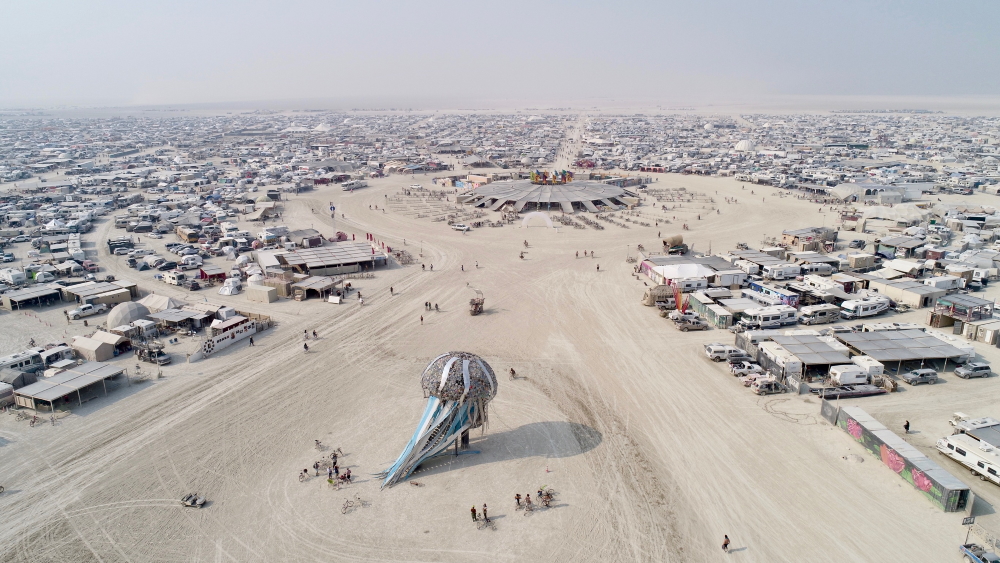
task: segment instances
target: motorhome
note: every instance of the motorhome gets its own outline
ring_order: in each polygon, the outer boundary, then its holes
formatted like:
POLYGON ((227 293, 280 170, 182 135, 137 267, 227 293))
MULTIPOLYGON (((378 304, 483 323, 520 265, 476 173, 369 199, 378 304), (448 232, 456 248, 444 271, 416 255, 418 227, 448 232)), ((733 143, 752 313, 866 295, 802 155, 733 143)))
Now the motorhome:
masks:
POLYGON ((889 310, 890 302, 889 298, 878 296, 872 296, 856 300, 852 300, 844 301, 841 305, 841 317, 848 320, 853 319, 869 317, 881 314, 889 310))
POLYGON ((796 309, 786 305, 776 305, 771 307, 755 308, 744 310, 743 317, 738 323, 749 329, 762 329, 775 328, 787 325, 797 324, 796 309))
POLYGON ((344 191, 354 191, 352 190, 363 188, 368 186, 367 181, 363 180, 352 180, 340 184, 344 191))
POLYGON ((806 325, 821 324, 829 323, 839 320, 841 308, 832 304, 821 304, 802 307, 800 311, 799 322, 806 325))
POLYGON ((936 447, 942 453, 963 465, 982 480, 991 482, 1000 485, 1000 455, 995 447, 987 442, 978 440, 966 434, 955 434, 937 440, 936 447))
POLYGON ((764 265, 763 272, 763 277, 766 279, 780 280, 793 279, 800 275, 801 275, 801 266, 794 264, 789 264, 784 264, 764 265))

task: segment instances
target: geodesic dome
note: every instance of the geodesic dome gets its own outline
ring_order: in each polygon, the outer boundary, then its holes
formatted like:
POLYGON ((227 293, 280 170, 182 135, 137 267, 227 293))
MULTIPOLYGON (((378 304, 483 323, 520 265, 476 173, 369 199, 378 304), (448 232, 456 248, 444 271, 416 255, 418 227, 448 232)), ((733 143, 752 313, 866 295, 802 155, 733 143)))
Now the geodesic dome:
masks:
POLYGON ((147 317, 150 313, 147 307, 137 302, 123 302, 113 308, 109 313, 106 321, 109 328, 117 327, 128 324, 137 320, 147 317))
POLYGON ((425 397, 435 396, 442 400, 460 401, 477 400, 488 401, 495 397, 497 390, 497 379, 491 367, 477 355, 465 352, 448 352, 437 357, 426 367, 421 377, 421 383, 425 397))

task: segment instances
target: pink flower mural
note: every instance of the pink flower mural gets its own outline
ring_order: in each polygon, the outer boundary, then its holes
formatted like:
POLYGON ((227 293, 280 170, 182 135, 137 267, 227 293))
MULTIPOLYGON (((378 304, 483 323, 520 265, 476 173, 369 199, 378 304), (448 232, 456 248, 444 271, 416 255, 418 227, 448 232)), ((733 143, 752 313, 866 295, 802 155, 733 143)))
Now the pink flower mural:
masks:
POLYGON ((852 419, 847 419, 847 429, 850 435, 854 437, 857 440, 861 440, 862 434, 862 429, 859 423, 852 419))
POLYGON ((915 468, 912 470, 913 484, 919 489, 924 492, 929 492, 933 486, 931 480, 921 471, 915 468))
POLYGON ((880 447, 881 460, 890 468, 897 473, 901 473, 905 466, 905 463, 902 457, 897 453, 883 444, 880 447))

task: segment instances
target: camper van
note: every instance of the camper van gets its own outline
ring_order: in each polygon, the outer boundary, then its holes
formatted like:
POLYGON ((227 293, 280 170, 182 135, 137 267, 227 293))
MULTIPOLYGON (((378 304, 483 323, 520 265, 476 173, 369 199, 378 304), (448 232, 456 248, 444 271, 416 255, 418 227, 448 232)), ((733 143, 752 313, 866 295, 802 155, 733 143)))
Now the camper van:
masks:
POLYGON ((772 265, 768 265, 763 268, 763 277, 766 279, 780 280, 793 279, 801 274, 801 266, 794 264, 776 264, 772 265))
POLYGON ((778 328, 782 326, 795 324, 798 320, 795 316, 795 308, 787 305, 775 305, 772 307, 762 307, 755 309, 748 309, 743 312, 743 318, 739 320, 741 325, 748 329, 778 328))
POLYGON ((821 324, 829 323, 839 320, 841 308, 832 304, 823 304, 821 305, 814 305, 802 307, 800 311, 799 322, 806 325, 821 324))
POLYGON ((363 180, 353 180, 346 182, 342 183, 341 186, 344 191, 354 191, 352 190, 363 188, 368 186, 367 181, 363 180))
POLYGON ((886 312, 889 308, 890 302, 889 298, 878 296, 873 296, 855 300, 844 301, 841 305, 841 317, 848 320, 873 316, 886 312))

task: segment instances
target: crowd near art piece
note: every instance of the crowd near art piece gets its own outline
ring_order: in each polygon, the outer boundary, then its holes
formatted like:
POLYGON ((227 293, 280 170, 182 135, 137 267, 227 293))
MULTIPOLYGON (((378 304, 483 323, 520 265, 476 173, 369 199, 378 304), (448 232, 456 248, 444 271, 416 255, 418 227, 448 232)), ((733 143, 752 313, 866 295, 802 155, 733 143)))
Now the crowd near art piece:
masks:
POLYGON ((391 486, 405 479, 423 462, 432 457, 446 452, 449 447, 455 443, 457 455, 459 445, 467 446, 469 431, 481 427, 485 430, 488 415, 487 406, 489 401, 495 397, 498 387, 497 379, 491 367, 481 357, 465 352, 449 352, 436 357, 425 369, 421 377, 421 385, 428 402, 415 433, 394 464, 378 476, 383 479, 382 487, 391 486))

